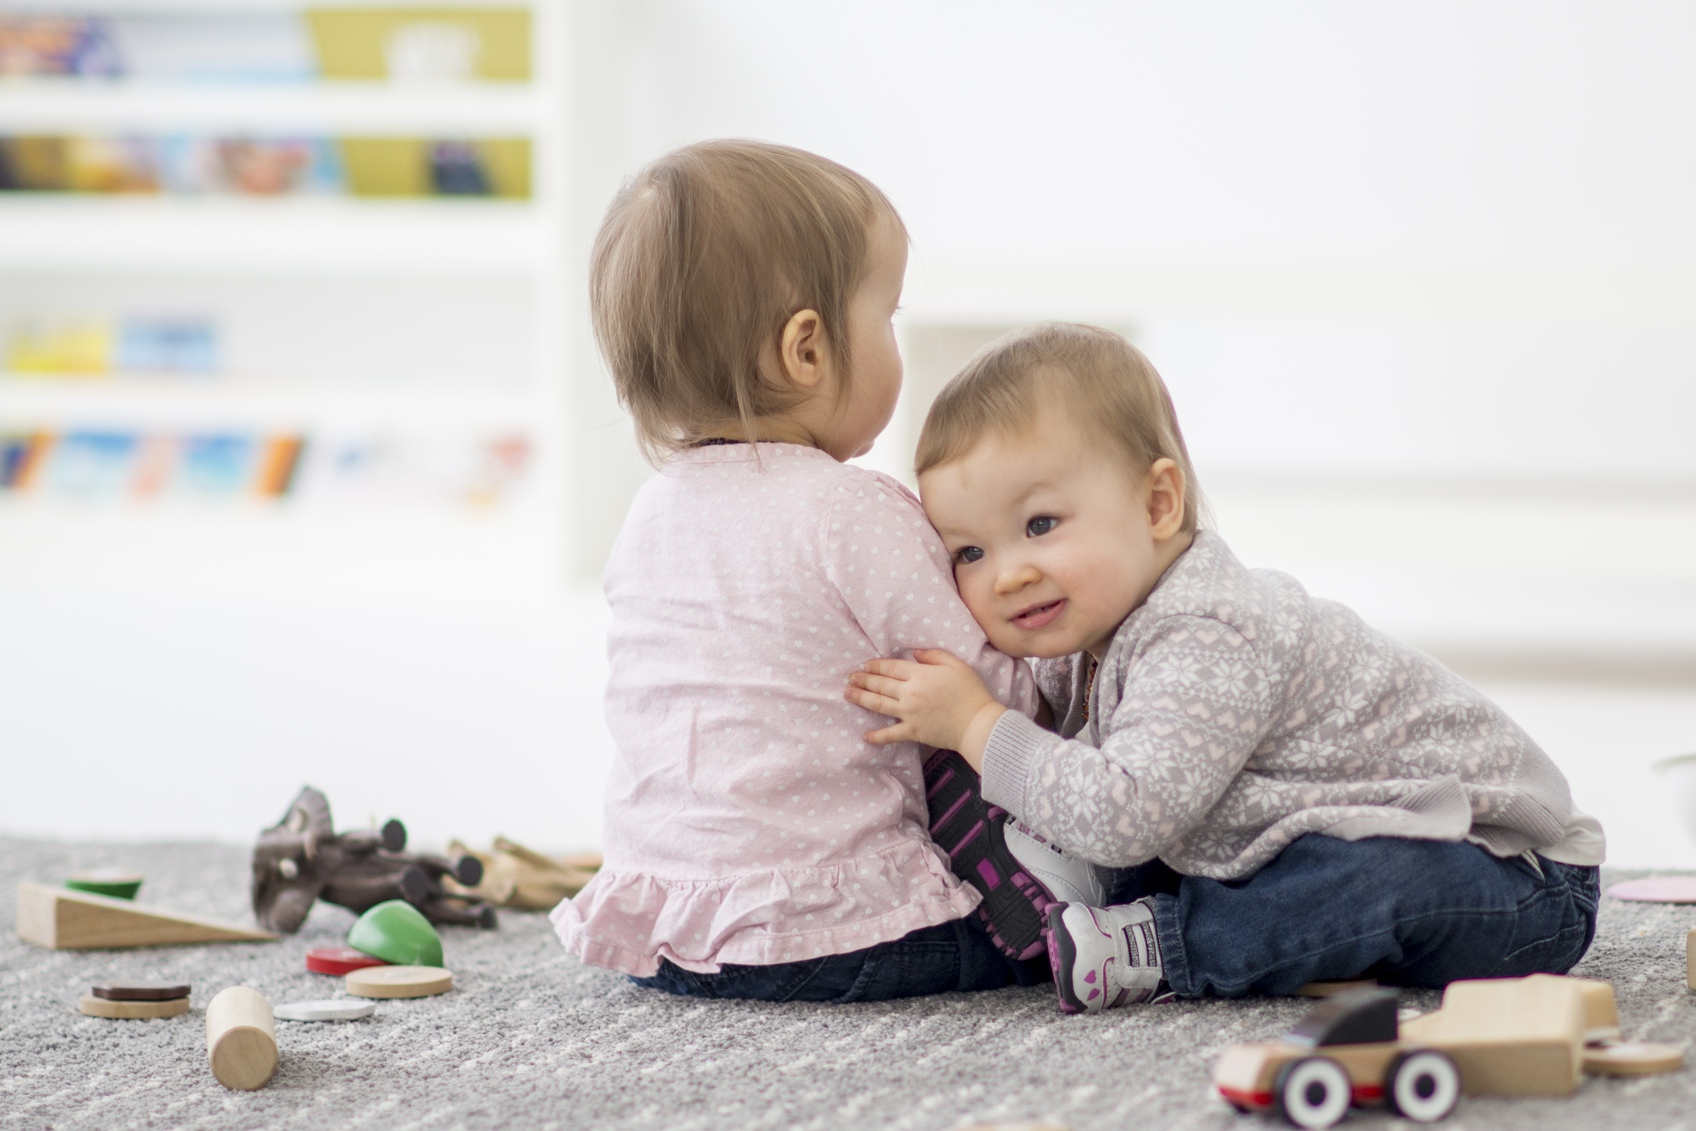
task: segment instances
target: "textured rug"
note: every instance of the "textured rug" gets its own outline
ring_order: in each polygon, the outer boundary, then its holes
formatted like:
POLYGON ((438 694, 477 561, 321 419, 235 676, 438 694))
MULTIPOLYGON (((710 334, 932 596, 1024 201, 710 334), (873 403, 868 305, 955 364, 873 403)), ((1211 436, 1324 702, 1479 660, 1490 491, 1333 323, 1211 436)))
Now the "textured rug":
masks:
MULTIPOLYGON (((1272 1128, 1265 1116, 1238 1116, 1209 1094, 1209 1069, 1224 1046, 1278 1034, 1308 1005, 1292 1000, 1207 1001, 1119 1011, 1096 1018, 1062 1018, 1047 987, 844 1007, 693 1002, 646 991, 565 956, 541 914, 503 913, 499 930, 447 929, 443 939, 458 988, 443 997, 380 1003, 373 1019, 343 1024, 278 1024, 281 1062, 273 1082, 256 1093, 227 1092, 206 1068, 203 1009, 226 985, 250 984, 278 1003, 333 996, 340 983, 303 970, 307 947, 339 944, 353 917, 321 905, 298 935, 276 942, 94 952, 53 952, 17 940, 12 892, 21 877, 53 883, 79 867, 122 866, 147 874, 141 902, 246 922, 246 849, 211 844, 88 845, 0 839, 0 1128, 382 1128, 867 1128, 948 1129, 973 1120, 1051 1119, 1075 1129, 1272 1128), (141 1023, 84 1018, 74 1004, 92 981, 105 978, 163 978, 194 983, 191 1014, 141 1023)), ((1696 1007, 1685 987, 1684 938, 1696 908, 1627 904, 1605 900, 1599 939, 1579 972, 1615 982, 1626 1036, 1678 1043, 1696 1038, 1696 1007)), ((1696 1125, 1696 1066, 1672 1075, 1634 1080, 1587 1079, 1575 1097, 1558 1100, 1464 1099, 1449 1128, 1681 1128, 1696 1125)), ((1376 1127, 1393 1121, 1363 1109, 1344 1126, 1376 1127)), ((1436 995, 1417 993, 1403 1003, 1431 1009, 1436 995)))

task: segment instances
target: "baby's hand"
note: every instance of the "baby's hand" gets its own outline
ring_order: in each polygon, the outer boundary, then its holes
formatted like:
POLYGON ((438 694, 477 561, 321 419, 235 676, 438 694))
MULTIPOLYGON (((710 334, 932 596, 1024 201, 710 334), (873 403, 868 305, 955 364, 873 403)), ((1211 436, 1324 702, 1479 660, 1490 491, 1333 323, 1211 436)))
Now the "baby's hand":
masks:
POLYGON ((915 741, 938 748, 958 750, 975 769, 981 769, 982 752, 990 734, 1005 708, 995 701, 973 668, 946 650, 928 649, 915 652, 915 661, 892 659, 871 660, 850 676, 845 698, 857 705, 900 720, 893 725, 866 733, 865 740, 875 744, 915 741))

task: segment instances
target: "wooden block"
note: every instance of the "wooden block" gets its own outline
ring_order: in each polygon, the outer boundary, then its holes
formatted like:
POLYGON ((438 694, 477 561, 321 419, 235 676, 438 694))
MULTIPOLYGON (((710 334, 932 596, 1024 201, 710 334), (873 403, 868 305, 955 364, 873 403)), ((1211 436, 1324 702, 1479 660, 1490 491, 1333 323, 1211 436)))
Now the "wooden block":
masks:
POLYGON ((85 993, 79 1001, 79 1011, 88 1016, 116 1019, 147 1019, 173 1017, 188 1012, 190 1005, 187 997, 156 1001, 110 1000, 85 993))
POLYGON ((1585 1018, 1584 1043, 1588 1045, 1606 1041, 1617 1041, 1621 1034, 1614 992, 1611 983, 1601 980, 1582 978, 1568 978, 1579 987, 1585 1018))
POLYGON ((37 945, 59 949, 92 949, 228 941, 270 941, 277 935, 215 920, 141 906, 129 901, 20 881, 17 891, 18 936, 37 945))
POLYGON ((475 852, 457 840, 449 844, 450 855, 473 855, 484 867, 483 877, 476 886, 467 886, 444 876, 443 885, 452 894, 473 898, 482 898, 503 906, 532 910, 546 910, 575 895, 589 882, 600 865, 600 855, 591 853, 560 859, 551 858, 503 837, 495 837, 493 853, 475 852))
POLYGON ((209 1063, 214 1076, 226 1087, 235 1090, 254 1090, 269 1082, 277 1067, 278 1057, 272 1008, 268 999, 249 987, 234 986, 221 991, 207 1007, 206 1016, 209 1063))
POLYGON ((348 993, 358 996, 373 998, 415 998, 445 993, 453 987, 452 973, 439 967, 423 966, 376 966, 354 971, 346 976, 345 987, 348 993))
POLYGON ((1633 1042, 1625 1043, 1614 1042, 1586 1048, 1583 1055, 1583 1071, 1591 1074, 1617 1076, 1640 1076, 1670 1072, 1682 1066, 1685 1052, 1681 1047, 1662 1044, 1633 1042))
POLYGON ((1467 1095, 1569 1095, 1580 1080, 1585 1014, 1581 980, 1537 974, 1528 978, 1453 982, 1445 992, 1442 1009, 1400 1025, 1403 1045, 1433 1046, 1449 1054, 1460 1069, 1467 1095))

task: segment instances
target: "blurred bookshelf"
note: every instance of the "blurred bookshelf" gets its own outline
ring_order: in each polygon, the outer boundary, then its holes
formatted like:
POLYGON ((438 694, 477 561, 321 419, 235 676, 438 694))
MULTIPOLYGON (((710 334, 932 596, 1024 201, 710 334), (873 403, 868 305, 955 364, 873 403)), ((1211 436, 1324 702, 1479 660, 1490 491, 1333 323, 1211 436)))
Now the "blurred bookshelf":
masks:
POLYGON ((293 6, 282 0, 96 0, 79 8, 0 8, 0 579, 198 585, 391 587, 401 571, 418 588, 499 591, 521 581, 558 580, 565 534, 566 83, 563 4, 558 1, 441 4, 327 3, 293 6))

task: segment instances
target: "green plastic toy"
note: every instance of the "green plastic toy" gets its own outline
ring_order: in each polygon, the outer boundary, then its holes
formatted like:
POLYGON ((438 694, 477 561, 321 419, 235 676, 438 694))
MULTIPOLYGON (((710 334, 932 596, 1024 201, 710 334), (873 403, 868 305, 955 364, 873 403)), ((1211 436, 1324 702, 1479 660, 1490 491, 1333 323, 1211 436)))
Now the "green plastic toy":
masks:
POLYGON ((404 900, 385 901, 371 907, 360 916, 348 934, 347 943, 350 947, 395 965, 443 967, 443 950, 439 934, 420 911, 404 900))
POLYGON ((69 889, 118 899, 133 900, 143 882, 143 875, 112 869, 100 869, 75 874, 64 880, 64 886, 69 889))

